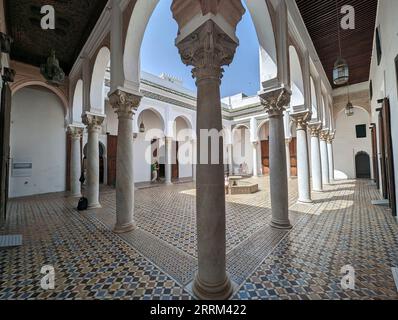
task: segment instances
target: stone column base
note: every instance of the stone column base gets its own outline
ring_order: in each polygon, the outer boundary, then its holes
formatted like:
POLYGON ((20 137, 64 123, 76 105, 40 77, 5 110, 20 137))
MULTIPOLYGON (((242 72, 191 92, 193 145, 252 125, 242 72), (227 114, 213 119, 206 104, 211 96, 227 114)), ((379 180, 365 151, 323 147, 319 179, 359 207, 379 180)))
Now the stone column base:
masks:
POLYGON ((113 232, 117 234, 121 234, 129 232, 137 228, 136 227, 134 223, 129 223, 124 225, 118 226, 116 225, 113 230, 113 232))
POLYGON ((299 198, 298 203, 305 204, 311 204, 314 202, 312 200, 308 199, 300 199, 299 198))
POLYGON ((69 197, 74 198, 81 198, 82 196, 81 192, 80 194, 69 194, 69 197))
POLYGON ((99 203, 95 204, 92 204, 88 206, 88 210, 90 210, 102 208, 101 204, 99 203))
POLYGON ((289 230, 293 228, 293 227, 290 223, 290 221, 276 221, 272 220, 270 224, 271 227, 278 229, 285 230, 289 230))
POLYGON ((227 300, 232 296, 233 292, 233 286, 231 281, 227 275, 224 282, 216 285, 211 284, 207 284, 200 280, 198 274, 194 282, 192 290, 195 297, 201 300, 227 300))

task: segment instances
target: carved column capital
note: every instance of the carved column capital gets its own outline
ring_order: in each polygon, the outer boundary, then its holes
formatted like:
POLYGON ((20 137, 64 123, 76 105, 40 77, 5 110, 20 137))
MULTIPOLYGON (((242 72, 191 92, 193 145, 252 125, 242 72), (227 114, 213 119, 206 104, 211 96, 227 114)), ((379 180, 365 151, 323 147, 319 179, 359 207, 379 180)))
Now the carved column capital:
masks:
POLYGON ((135 113, 141 101, 142 97, 141 95, 132 94, 119 89, 118 89, 109 95, 109 100, 112 107, 117 115, 119 119, 133 119, 135 113))
POLYGON ((308 126, 310 130, 311 137, 314 137, 319 138, 322 127, 322 123, 318 122, 312 122, 308 124, 308 126))
POLYGON ((105 119, 105 115, 102 115, 90 113, 86 112, 82 117, 83 123, 86 125, 89 132, 100 132, 102 129, 102 123, 103 123, 105 119))
POLYGON ((329 138, 329 131, 327 130, 323 130, 325 131, 320 131, 320 140, 323 141, 327 142, 329 138))
POLYGON ((291 116, 296 125, 297 130, 306 130, 308 125, 308 120, 309 120, 311 115, 309 111, 305 111, 307 112, 303 112, 295 114, 291 114, 291 116))
POLYGON ((265 111, 268 113, 269 117, 276 117, 283 116, 283 113, 290 102, 291 96, 291 91, 284 87, 273 90, 264 92, 259 94, 260 99, 261 103, 264 107, 265 111))
POLYGON ((232 62, 238 43, 233 40, 212 21, 209 20, 191 34, 177 44, 183 63, 195 67, 192 71, 193 77, 199 81, 205 79, 214 78, 220 81, 224 70, 221 66, 228 65, 232 62))
POLYGON ((77 126, 71 125, 69 125, 68 128, 68 133, 72 138, 72 139, 76 140, 80 140, 83 135, 84 131, 84 127, 77 126))

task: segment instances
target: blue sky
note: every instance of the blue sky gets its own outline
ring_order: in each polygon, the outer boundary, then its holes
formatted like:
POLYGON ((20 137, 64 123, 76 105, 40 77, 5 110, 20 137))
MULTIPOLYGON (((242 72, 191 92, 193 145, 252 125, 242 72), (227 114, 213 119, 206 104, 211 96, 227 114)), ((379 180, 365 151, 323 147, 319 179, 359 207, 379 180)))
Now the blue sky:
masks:
MULTIPOLYGON (((191 75, 191 67, 187 67, 182 63, 177 49, 174 44, 178 29, 178 27, 172 16, 170 9, 172 0, 160 0, 159 4, 151 18, 143 41, 141 55, 142 70, 158 75, 165 73, 183 79, 184 86, 192 90, 196 90, 195 82, 191 75)), ((225 67, 224 77, 222 81, 221 92, 222 97, 233 95, 242 92, 248 95, 255 95, 259 90, 259 46, 254 26, 251 19, 250 15, 247 11, 245 16, 238 26, 237 35, 240 41, 240 45, 237 50, 233 63, 229 67, 225 67)))

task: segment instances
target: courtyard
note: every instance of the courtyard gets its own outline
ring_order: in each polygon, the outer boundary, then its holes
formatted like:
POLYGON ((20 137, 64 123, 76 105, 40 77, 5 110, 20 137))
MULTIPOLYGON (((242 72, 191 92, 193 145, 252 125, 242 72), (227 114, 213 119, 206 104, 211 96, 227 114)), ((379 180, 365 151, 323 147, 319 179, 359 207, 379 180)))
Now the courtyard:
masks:
MULTIPOLYGON (((102 208, 80 213, 75 209, 77 200, 60 193, 10 200, 8 224, 1 234, 23 234, 23 246, 0 250, 0 300, 124 299, 163 300, 193 299, 191 288, 197 269, 195 187, 190 181, 169 186, 143 187, 136 191, 135 219, 138 229, 121 235, 115 235, 112 231, 115 221, 115 190, 108 187, 101 188, 100 196, 102 208), (46 291, 41 288, 41 268, 46 265, 55 267, 55 289, 46 291)), ((376 188, 369 180, 353 180, 337 182, 325 187, 325 192, 313 194, 313 204, 297 204, 297 180, 289 180, 290 217, 293 229, 287 231, 270 228, 271 210, 268 177, 249 179, 259 184, 260 192, 250 195, 227 195, 226 200, 227 231, 226 236, 227 271, 234 285, 233 300, 272 299, 318 300, 365 299, 398 299, 398 295, 391 268, 398 266, 398 227, 387 207, 372 206, 371 201, 381 198, 376 188), (343 290, 341 284, 342 277, 341 268, 348 265, 355 269, 355 290, 343 290)))

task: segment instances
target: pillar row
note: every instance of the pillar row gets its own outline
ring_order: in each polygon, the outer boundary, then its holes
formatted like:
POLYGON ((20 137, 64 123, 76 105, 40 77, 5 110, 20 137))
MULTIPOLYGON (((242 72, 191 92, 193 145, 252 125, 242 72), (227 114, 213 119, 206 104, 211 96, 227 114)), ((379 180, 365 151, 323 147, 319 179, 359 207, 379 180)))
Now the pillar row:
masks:
POLYGON ((334 160, 333 143, 334 135, 330 134, 327 140, 328 156, 329 174, 329 178, 331 183, 335 178, 334 175, 334 160))
POLYGON ((254 141, 253 143, 252 141, 253 155, 253 177, 258 177, 258 151, 257 153, 258 147, 258 141, 254 141))

